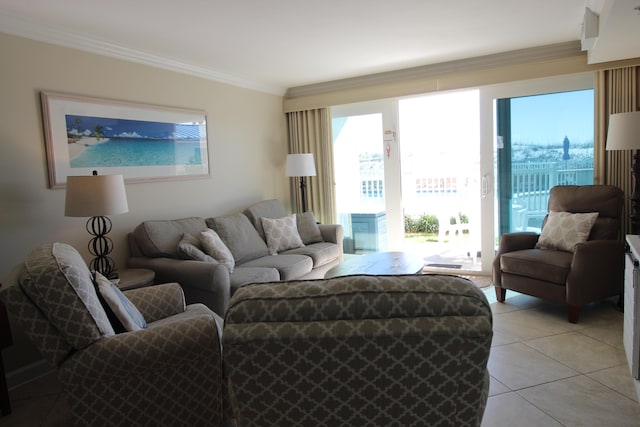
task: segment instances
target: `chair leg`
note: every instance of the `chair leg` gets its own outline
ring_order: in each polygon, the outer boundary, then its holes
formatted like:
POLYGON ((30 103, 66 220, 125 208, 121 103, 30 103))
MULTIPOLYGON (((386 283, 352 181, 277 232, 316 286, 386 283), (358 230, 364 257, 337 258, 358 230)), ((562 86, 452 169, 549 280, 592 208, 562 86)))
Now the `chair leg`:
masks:
POLYGON ((499 287, 495 286, 497 287, 494 287, 496 295, 496 298, 498 302, 504 303, 506 296, 506 288, 499 287))
POLYGON ((568 321, 571 323, 576 323, 578 322, 581 308, 582 307, 570 305, 568 307, 568 321))

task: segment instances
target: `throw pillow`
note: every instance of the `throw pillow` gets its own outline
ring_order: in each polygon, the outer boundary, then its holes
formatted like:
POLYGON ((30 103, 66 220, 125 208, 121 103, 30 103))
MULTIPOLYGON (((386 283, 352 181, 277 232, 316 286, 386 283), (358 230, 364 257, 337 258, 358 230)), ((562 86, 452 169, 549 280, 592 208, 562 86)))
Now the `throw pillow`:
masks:
POLYGON ((200 233, 200 240, 204 250, 207 254, 224 266, 229 270, 229 273, 233 273, 235 266, 234 258, 231 252, 219 236, 214 230, 209 229, 200 233))
POLYGON ((286 217, 274 219, 268 218, 262 218, 262 224, 267 240, 267 246, 271 255, 275 255, 279 252, 304 246, 297 228, 296 215, 291 215, 286 217))
POLYGON ((323 241, 323 238, 316 220, 315 216, 311 210, 302 214, 297 214, 296 216, 297 228, 303 243, 306 245, 323 241))
POLYGON ((208 262, 214 262, 214 259, 210 256, 202 251, 200 240, 194 236, 188 233, 184 233, 182 238, 178 244, 178 254, 182 257, 186 259, 208 262))
POLYGON ((142 314, 120 290, 117 286, 99 272, 95 272, 94 278, 97 288, 98 293, 105 305, 108 317, 115 316, 111 318, 115 332, 135 331, 147 328, 147 324, 142 314))
POLYGON ((550 212, 545 223, 540 237, 535 248, 546 249, 552 249, 573 252, 577 244, 585 242, 588 238, 592 228, 598 216, 598 213, 580 213, 558 212, 550 212))

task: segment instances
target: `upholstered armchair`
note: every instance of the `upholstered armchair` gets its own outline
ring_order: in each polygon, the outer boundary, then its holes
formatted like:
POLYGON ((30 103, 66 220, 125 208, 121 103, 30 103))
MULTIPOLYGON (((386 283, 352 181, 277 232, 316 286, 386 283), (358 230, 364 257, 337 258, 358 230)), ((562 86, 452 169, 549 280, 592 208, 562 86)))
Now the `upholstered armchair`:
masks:
POLYGON ((148 324, 146 328, 130 332, 115 333, 94 287, 91 273, 77 251, 67 244, 55 243, 36 248, 14 272, 7 285, 0 288, 0 297, 6 305, 12 322, 25 333, 47 361, 56 369, 70 406, 74 424, 84 426, 183 426, 205 425, 216 426, 222 424, 222 366, 220 340, 221 319, 202 304, 186 305, 181 287, 174 283, 133 290, 124 293, 148 324))
POLYGON ((618 187, 606 185, 588 185, 584 186, 556 186, 551 189, 548 206, 548 213, 544 220, 541 234, 528 232, 506 233, 501 236, 498 250, 493 263, 493 278, 497 300, 501 302, 505 301, 507 289, 568 305, 568 322, 578 323, 581 306, 621 294, 624 274, 624 245, 620 235, 620 218, 624 201, 624 194, 618 187))
POLYGON ((231 405, 239 426, 296 426, 424 425, 479 426, 485 409, 489 382, 487 363, 492 337, 492 313, 484 294, 467 279, 443 275, 381 276, 359 275, 317 280, 245 285, 232 296, 225 320, 223 339, 225 370, 229 377, 231 405))

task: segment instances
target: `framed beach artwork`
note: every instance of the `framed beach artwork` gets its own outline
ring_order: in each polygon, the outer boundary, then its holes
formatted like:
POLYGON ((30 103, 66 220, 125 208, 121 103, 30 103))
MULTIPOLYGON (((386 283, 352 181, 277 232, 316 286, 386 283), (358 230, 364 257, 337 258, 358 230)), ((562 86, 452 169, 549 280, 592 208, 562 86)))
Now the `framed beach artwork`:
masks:
POLYGON ((122 174, 126 182, 141 182, 163 180, 188 179, 209 176, 209 170, 206 114, 202 111, 172 108, 47 92, 42 92, 41 96, 49 179, 49 188, 61 188, 66 186, 66 176, 91 175, 95 169, 100 175, 113 174, 122 174))

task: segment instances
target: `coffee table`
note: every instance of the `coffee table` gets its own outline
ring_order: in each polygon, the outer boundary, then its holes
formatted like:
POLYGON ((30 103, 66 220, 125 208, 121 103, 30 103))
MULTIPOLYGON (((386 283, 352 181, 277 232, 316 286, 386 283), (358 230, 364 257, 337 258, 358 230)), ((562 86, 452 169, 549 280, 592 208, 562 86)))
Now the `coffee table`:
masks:
POLYGON ((327 278, 358 274, 383 275, 417 274, 422 272, 424 265, 424 259, 416 255, 404 252, 381 252, 354 256, 333 267, 327 271, 324 277, 327 278))

